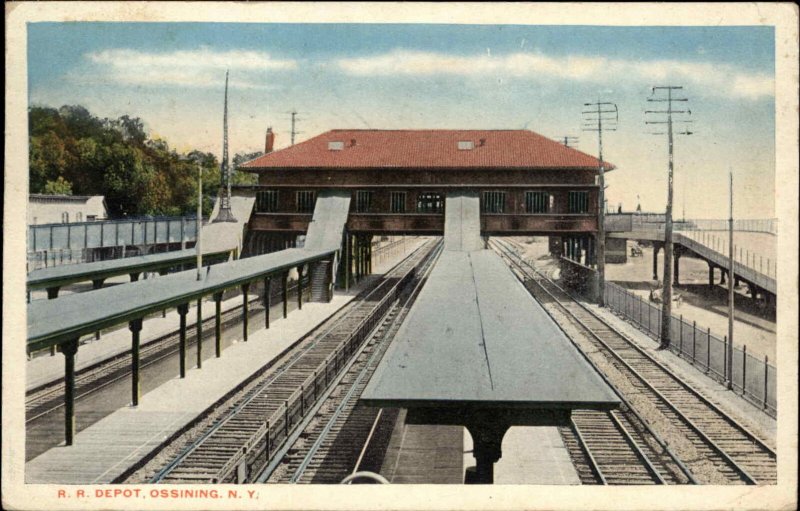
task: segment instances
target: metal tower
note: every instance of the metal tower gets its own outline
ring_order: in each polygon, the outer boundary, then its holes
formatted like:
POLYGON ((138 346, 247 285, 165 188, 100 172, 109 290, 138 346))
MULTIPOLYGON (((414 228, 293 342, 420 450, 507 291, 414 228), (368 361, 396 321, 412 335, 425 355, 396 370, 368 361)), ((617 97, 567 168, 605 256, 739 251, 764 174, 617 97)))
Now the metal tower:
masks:
POLYGON ((231 171, 229 162, 228 143, 228 71, 226 72, 224 108, 223 137, 223 151, 220 176, 221 178, 220 204, 218 215, 213 222, 235 222, 237 221, 233 215, 231 209, 230 201, 231 197, 231 171))

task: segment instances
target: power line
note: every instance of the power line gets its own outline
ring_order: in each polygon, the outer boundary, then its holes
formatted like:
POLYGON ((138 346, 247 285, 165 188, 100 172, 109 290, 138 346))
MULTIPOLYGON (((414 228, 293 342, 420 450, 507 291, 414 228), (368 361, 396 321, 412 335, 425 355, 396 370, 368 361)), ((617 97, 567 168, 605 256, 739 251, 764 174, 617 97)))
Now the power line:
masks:
POLYGON ((673 217, 672 213, 673 203, 674 144, 674 135, 690 135, 694 133, 687 128, 682 131, 674 132, 674 124, 690 124, 693 120, 685 118, 691 115, 690 109, 680 110, 673 107, 675 103, 682 104, 688 102, 688 98, 680 97, 683 86, 657 86, 652 88, 651 97, 646 99, 648 103, 666 103, 666 110, 645 110, 646 119, 645 126, 666 126, 666 132, 649 132, 655 135, 667 135, 668 143, 668 187, 665 220, 664 258, 662 303, 661 338, 659 349, 667 349, 671 342, 672 277, 673 251, 673 217), (666 94, 666 98, 655 95, 661 95, 666 94))
POLYGON ((592 103, 584 103, 582 112, 583 120, 582 131, 593 131, 598 133, 599 154, 598 158, 599 162, 598 177, 599 182, 598 195, 599 222, 597 240, 597 254, 596 252, 598 275, 598 303, 602 308, 604 304, 605 274, 605 193, 603 147, 603 131, 616 131, 618 123, 618 109, 616 104, 611 102, 603 102, 599 101, 592 103))

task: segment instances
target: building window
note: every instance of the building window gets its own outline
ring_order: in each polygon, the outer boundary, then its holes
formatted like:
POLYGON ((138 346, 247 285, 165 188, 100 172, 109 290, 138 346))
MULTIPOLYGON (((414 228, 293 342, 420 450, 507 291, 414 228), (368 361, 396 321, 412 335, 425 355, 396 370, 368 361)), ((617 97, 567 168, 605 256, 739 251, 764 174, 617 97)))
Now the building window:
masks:
POLYGON ((589 213, 589 194, 585 191, 570 191, 568 195, 568 209, 569 213, 589 213))
POLYGON ((550 197, 548 192, 536 191, 530 191, 525 193, 525 209, 526 213, 547 213, 549 210, 550 197))
POLYGON ((258 191, 256 194, 256 212, 261 213, 270 213, 278 211, 278 190, 267 190, 265 191, 258 191))
POLYGON ((506 193, 502 191, 487 191, 483 193, 483 213, 504 213, 506 193))
POLYGON ((398 191, 394 191, 390 193, 390 209, 391 213, 406 213, 406 192, 398 191))
POLYGON ((82 222, 82 212, 78 212, 77 214, 76 212, 76 222, 82 222))
POLYGON ((88 222, 92 222, 96 221, 97 217, 96 215, 87 215, 87 220, 88 222))
POLYGON ((356 191, 356 212, 361 213, 366 213, 370 212, 372 200, 372 191, 356 191))
POLYGON ((297 191, 297 212, 304 213, 312 213, 314 209, 315 203, 315 191, 297 191))
POLYGON ((62 215, 62 223, 69 223, 69 213, 67 212, 63 212, 62 215))
POLYGON ((442 196, 440 193, 430 192, 423 192, 418 195, 417 202, 417 213, 442 213, 444 204, 442 196))

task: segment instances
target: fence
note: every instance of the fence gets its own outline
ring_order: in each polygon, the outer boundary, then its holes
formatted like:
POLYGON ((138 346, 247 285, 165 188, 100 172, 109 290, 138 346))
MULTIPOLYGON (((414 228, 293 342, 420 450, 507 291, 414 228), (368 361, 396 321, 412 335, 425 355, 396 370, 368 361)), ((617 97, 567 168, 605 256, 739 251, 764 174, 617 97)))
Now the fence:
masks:
POLYGON ((50 251, 110 247, 126 245, 144 245, 160 243, 178 243, 184 241, 193 241, 196 236, 196 222, 194 217, 160 217, 91 222, 32 225, 28 227, 28 252, 50 251))
MULTIPOLYGON (((665 215, 652 213, 624 213, 620 214, 608 214, 605 218, 606 230, 610 232, 648 230, 660 231, 664 229, 665 215)), ((673 219, 674 230, 679 231, 729 231, 728 220, 724 219, 673 219)), ((735 219, 733 227, 736 232, 750 232, 767 233, 777 235, 778 227, 778 219, 735 219)))
MULTIPOLYGON (((726 379, 726 355, 727 335, 721 339, 706 328, 698 327, 695 322, 689 322, 673 315, 670 324, 672 341, 669 349, 688 361, 711 378, 724 383, 726 379)), ((769 364, 768 358, 758 359, 747 353, 747 348, 745 344, 742 349, 734 346, 733 355, 732 387, 748 401, 763 408, 765 412, 774 417, 778 416, 776 396, 777 372, 776 367, 769 364)), ((654 339, 659 340, 661 324, 661 309, 638 296, 613 283, 606 283, 604 297, 607 306, 646 332, 654 339)))
MULTIPOLYGON (((773 278, 777 278, 777 262, 770 257, 764 257, 763 253, 750 252, 750 247, 745 248, 736 244, 734 235, 734 261, 740 265, 751 269, 763 275, 773 278)), ((686 232, 680 233, 683 237, 694 241, 720 254, 727 256, 729 249, 729 244, 727 233, 718 235, 703 231, 705 232, 686 232)))

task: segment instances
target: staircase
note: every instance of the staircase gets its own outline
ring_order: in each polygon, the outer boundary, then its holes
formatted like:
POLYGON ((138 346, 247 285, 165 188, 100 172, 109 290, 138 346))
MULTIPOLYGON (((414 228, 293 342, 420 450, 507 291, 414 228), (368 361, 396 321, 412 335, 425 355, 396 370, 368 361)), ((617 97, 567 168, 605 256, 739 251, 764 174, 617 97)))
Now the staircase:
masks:
POLYGON ((329 302, 329 287, 330 261, 326 260, 322 260, 312 266, 310 276, 311 281, 310 282, 311 293, 310 302, 329 302))

